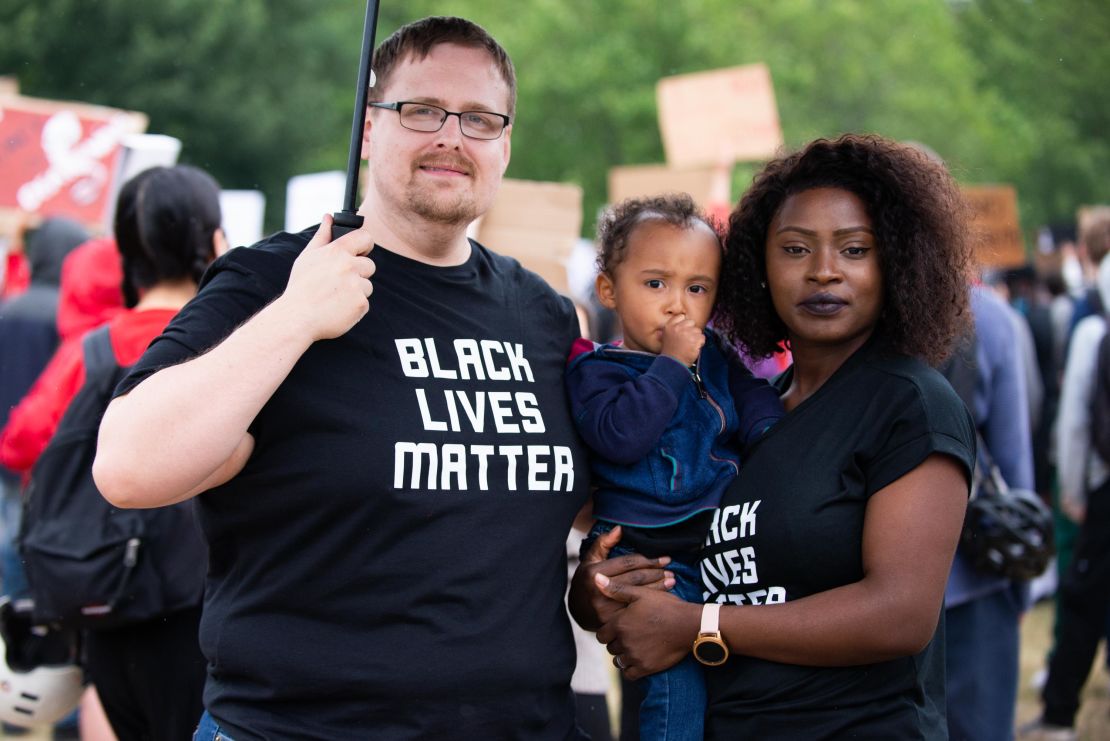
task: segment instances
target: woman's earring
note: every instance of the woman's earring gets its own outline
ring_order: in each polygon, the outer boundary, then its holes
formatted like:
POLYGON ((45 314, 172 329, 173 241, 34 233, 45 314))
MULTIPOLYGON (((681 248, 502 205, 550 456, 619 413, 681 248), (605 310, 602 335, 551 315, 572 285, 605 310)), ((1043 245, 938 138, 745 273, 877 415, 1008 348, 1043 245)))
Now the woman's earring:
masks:
POLYGON ((767 285, 765 281, 761 281, 760 284, 761 288, 766 289, 767 287, 767 285))

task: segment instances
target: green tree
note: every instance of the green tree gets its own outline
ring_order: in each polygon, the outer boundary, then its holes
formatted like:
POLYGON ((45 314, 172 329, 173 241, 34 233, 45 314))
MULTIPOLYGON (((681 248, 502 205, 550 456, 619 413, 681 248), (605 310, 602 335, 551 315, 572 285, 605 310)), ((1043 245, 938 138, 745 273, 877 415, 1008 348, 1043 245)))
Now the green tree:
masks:
POLYGON ((155 4, 122 0, 37 0, 33 3, 1 0, 0 25, 5 30, 0 52, 0 73, 15 74, 25 95, 75 100, 146 112, 150 118, 149 131, 173 135, 183 140, 182 160, 207 169, 227 188, 261 188, 268 197, 268 226, 281 224, 286 180, 294 173, 344 166, 335 149, 345 152, 362 24, 350 33, 350 3, 333 0, 306 3, 295 0, 164 0, 155 4))
MULTIPOLYGON (((979 61, 965 43, 957 17, 948 4, 938 0, 877 3, 866 0, 778 0, 774 3, 728 0, 606 0, 529 0, 526 12, 507 12, 504 1, 472 0, 452 9, 485 25, 513 54, 521 87, 510 176, 578 182, 586 189, 584 233, 592 233, 595 212, 606 201, 608 169, 616 165, 663 162, 663 150, 658 128, 655 87, 659 77, 763 61, 770 67, 787 146, 797 146, 815 137, 867 131, 924 143, 940 153, 963 182, 1015 181, 1028 167, 1037 136, 1029 120, 997 89, 978 85, 985 75, 979 61)), ((436 2, 413 1, 394 17, 397 24, 436 10, 436 2)), ((738 168, 735 193, 739 195, 756 167, 755 163, 738 168)))
MULTIPOLYGON (((378 41, 402 24, 428 14, 448 12, 471 18, 489 29, 508 49, 516 63, 520 87, 510 177, 578 182, 586 193, 584 233, 593 233, 595 212, 606 200, 608 170, 615 165, 663 162, 655 100, 655 83, 664 76, 757 62, 770 66, 787 146, 847 131, 869 131, 926 144, 941 154, 964 183, 1007 182, 1017 186, 1026 228, 1051 220, 1071 219, 1078 204, 1109 201, 1110 97, 1101 93, 1101 74, 1110 62, 1110 6, 1100 0, 820 0, 605 0, 528 0, 457 0, 448 8, 434 0, 382 4, 378 41)), ((151 130, 176 135, 184 141, 183 159, 211 170, 226 187, 261 187, 267 194, 270 226, 280 222, 286 179, 296 173, 345 167, 363 7, 348 0, 166 0, 155 4, 126 0, 0 0, 0 25, 6 32, 0 51, 0 73, 15 73, 27 95, 82 100, 144 111, 151 116, 151 130)), ((757 163, 738 168, 735 193, 742 191, 757 163)))
MULTIPOLYGON (((1021 202, 1023 221, 1028 226, 1049 222, 1073 222, 1078 205, 1110 202, 1110 98, 1103 75, 1110 65, 1110 4, 1097 0, 967 0, 953 4, 963 40, 978 62, 976 81, 980 91, 1006 101, 1028 126, 1027 157, 1022 161, 999 169, 1000 178, 1017 184, 1021 202)), ((1011 132, 1001 124, 994 134, 1001 147, 1007 146, 1011 132)))

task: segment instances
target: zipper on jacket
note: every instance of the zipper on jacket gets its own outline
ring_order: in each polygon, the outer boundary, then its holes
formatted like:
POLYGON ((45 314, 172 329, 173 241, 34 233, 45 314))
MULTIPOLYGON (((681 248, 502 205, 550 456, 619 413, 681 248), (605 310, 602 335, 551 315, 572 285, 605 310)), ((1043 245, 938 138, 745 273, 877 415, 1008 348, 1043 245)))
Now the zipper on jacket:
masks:
POLYGON ((700 399, 708 401, 717 413, 720 419, 720 433, 725 431, 727 420, 722 408, 708 393, 699 372, 700 364, 700 357, 690 369, 700 399))
POLYGON ((707 399, 708 395, 699 371, 700 365, 700 356, 695 362, 695 364, 689 367, 689 369, 698 391, 699 398, 703 399, 707 399))

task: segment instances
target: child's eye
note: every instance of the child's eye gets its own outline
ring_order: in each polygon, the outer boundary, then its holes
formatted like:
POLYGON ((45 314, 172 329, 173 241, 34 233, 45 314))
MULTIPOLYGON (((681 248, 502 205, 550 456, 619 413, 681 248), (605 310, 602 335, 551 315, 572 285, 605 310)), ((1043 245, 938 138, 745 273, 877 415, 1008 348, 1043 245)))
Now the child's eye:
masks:
POLYGON ((689 287, 688 289, 691 293, 700 294, 706 293, 708 289, 705 286, 696 284, 689 287))
POLYGON ((870 248, 862 245, 853 245, 845 248, 843 251, 846 255, 853 257, 860 257, 865 255, 869 252, 870 248))
POLYGON ((645 282, 645 285, 650 288, 663 288, 663 282, 658 279, 650 279, 645 282))

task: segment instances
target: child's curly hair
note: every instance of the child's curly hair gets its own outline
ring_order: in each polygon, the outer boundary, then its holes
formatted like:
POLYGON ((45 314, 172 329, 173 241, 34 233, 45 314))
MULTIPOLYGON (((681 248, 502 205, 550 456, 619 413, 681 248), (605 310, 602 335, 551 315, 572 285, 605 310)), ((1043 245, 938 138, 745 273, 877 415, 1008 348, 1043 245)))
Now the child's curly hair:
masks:
POLYGON ((786 327, 774 309, 766 278, 766 242, 770 223, 788 196, 810 189, 826 187, 849 190, 863 201, 873 223, 884 290, 884 301, 876 332, 891 350, 938 364, 949 352, 954 339, 969 326, 968 292, 971 251, 967 207, 959 189, 945 167, 917 149, 876 135, 846 135, 834 140, 817 139, 799 151, 771 161, 763 168, 730 216, 715 325, 755 357, 769 357, 787 338, 786 327))
POLYGON ((599 219, 597 232, 599 249, 597 264, 599 271, 612 277, 612 271, 622 260, 628 245, 629 236, 639 224, 654 221, 663 222, 679 227, 688 227, 699 221, 706 225, 720 238, 719 225, 697 207, 692 198, 687 193, 672 193, 653 197, 629 198, 606 210, 599 219))

